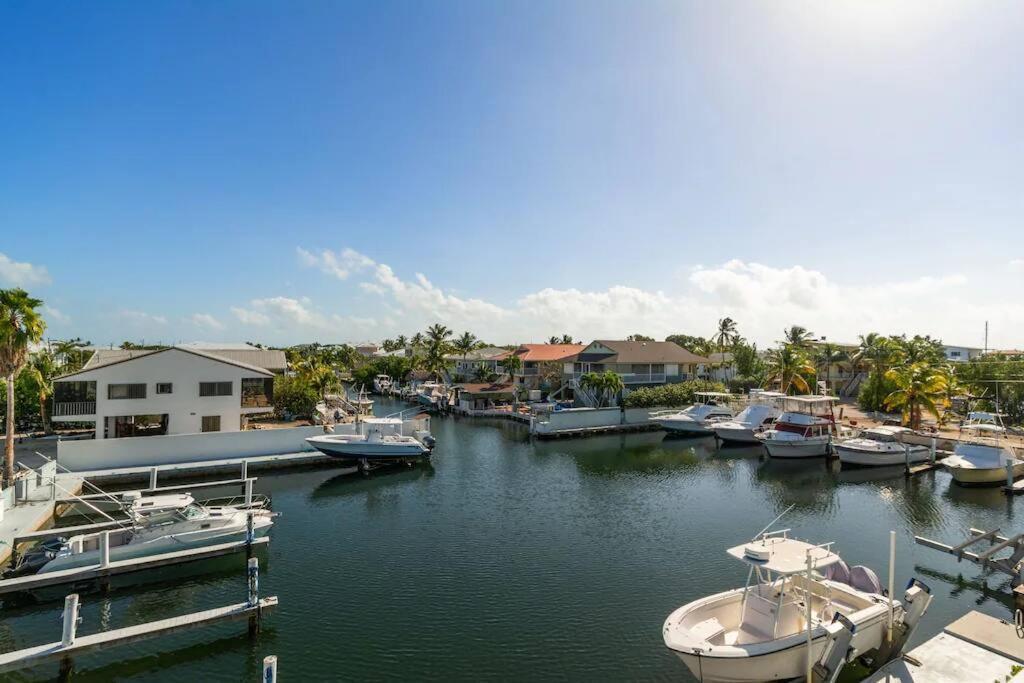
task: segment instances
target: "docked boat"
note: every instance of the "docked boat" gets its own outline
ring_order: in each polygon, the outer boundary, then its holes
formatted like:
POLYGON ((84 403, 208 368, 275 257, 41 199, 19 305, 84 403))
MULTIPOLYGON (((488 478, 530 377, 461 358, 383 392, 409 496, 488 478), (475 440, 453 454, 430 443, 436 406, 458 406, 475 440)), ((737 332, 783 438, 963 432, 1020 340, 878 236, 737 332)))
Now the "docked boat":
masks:
POLYGON ((730 419, 734 414, 728 403, 733 395, 721 392, 695 392, 695 403, 681 411, 658 411, 651 414, 649 419, 657 424, 670 433, 700 435, 708 435, 713 434, 713 427, 718 422, 730 419))
POLYGON ((384 394, 389 393, 393 386, 393 382, 390 376, 386 374, 378 374, 373 381, 373 387, 375 392, 379 394, 384 394))
MULTIPOLYGON (((193 548, 246 540, 248 532, 248 517, 252 516, 253 537, 267 536, 273 523, 274 513, 262 508, 248 508, 230 505, 216 506, 199 505, 189 493, 136 498, 125 509, 133 518, 122 527, 109 532, 109 556, 111 561, 133 559, 193 548)), ((5 577, 49 572, 99 564, 102 532, 51 539, 24 555, 19 564, 6 572, 5 577)))
POLYGON ((898 426, 879 426, 865 429, 855 437, 834 442, 832 446, 833 451, 844 465, 863 466, 888 466, 924 462, 930 459, 930 449, 923 445, 907 444, 902 441, 903 435, 913 432, 907 428, 898 426))
POLYGON ((836 429, 833 406, 838 399, 834 397, 816 396, 786 396, 779 399, 783 412, 770 429, 764 430, 755 436, 765 447, 769 456, 779 458, 803 458, 824 456, 828 454, 831 442, 836 429))
POLYGON ((403 435, 403 426, 405 422, 401 417, 384 417, 382 418, 366 418, 354 425, 355 431, 351 433, 334 433, 314 436, 305 439, 310 445, 327 455, 341 459, 365 461, 381 461, 428 456, 434 445, 434 440, 428 430, 416 430, 413 436, 403 435))
POLYGON ((971 485, 989 485, 1007 482, 1007 474, 1006 470, 1008 461, 1012 470, 1014 479, 1024 476, 1024 461, 1017 458, 1006 437, 1006 431, 1000 414, 987 412, 971 412, 960 430, 961 436, 955 447, 953 455, 941 461, 957 483, 971 485))
POLYGON ((754 444, 760 443, 755 435, 772 426, 781 413, 778 405, 778 400, 786 395, 776 392, 751 390, 750 403, 737 415, 731 419, 715 422, 713 426, 714 433, 722 442, 731 443, 754 444))
POLYGON ((443 384, 435 382, 423 382, 416 388, 416 399, 419 404, 431 410, 438 408, 447 397, 447 392, 443 384))
POLYGON ((803 678, 810 662, 817 663, 832 654, 831 644, 843 629, 853 636, 835 666, 840 667, 847 659, 880 649, 886 641, 891 609, 894 626, 902 627, 919 618, 929 600, 917 600, 916 583, 906 591, 905 602, 916 607, 906 613, 900 602, 884 596, 878 578, 869 568, 859 566, 849 569, 829 544, 815 545, 788 537, 786 531, 764 532, 752 541, 729 549, 728 554, 748 567, 747 586, 698 599, 673 611, 663 624, 663 642, 684 662, 696 678, 706 683, 740 683, 803 678))

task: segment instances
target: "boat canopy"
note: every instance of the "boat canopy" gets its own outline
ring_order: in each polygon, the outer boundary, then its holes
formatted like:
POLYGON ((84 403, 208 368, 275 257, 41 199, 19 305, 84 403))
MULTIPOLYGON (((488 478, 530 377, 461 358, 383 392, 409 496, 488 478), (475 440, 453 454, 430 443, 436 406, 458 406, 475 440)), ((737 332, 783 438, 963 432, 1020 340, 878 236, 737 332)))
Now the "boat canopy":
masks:
POLYGON ((361 420, 364 424, 373 425, 402 425, 404 421, 400 418, 382 417, 368 417, 361 420))
POLYGON ((781 536, 767 534, 756 540, 728 549, 729 555, 751 566, 767 570, 779 575, 786 576, 806 572, 808 552, 811 556, 814 569, 820 569, 839 562, 841 558, 830 550, 828 545, 816 545, 806 542, 781 536))

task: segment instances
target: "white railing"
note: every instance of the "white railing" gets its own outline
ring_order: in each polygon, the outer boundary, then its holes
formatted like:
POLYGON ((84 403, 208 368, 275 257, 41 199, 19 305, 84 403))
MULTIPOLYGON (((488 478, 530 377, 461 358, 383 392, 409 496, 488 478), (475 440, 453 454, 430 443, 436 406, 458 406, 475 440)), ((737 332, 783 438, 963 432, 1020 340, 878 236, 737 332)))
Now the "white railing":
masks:
POLYGON ((77 415, 94 415, 96 411, 96 401, 80 401, 78 402, 55 402, 53 406, 53 416, 57 417, 77 415))
MULTIPOLYGON (((624 384, 662 384, 666 382, 668 377, 666 373, 617 373, 622 380, 624 384)), ((566 381, 574 383, 578 386, 582 378, 585 373, 576 373, 572 375, 566 375, 566 381)))

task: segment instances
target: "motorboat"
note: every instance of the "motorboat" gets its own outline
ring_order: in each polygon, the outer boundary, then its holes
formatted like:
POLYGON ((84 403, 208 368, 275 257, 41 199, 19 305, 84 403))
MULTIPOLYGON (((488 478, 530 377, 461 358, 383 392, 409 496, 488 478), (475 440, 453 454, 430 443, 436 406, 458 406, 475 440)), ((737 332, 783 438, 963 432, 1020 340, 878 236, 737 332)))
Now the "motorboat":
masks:
POLYGON ((738 414, 734 418, 716 422, 712 425, 714 433, 722 442, 731 443, 755 444, 760 443, 756 437, 757 434, 772 426, 781 413, 777 399, 784 397, 783 393, 775 392, 751 390, 750 395, 750 403, 738 414))
POLYGON ((721 392, 695 392, 695 403, 681 411, 657 411, 651 414, 649 419, 657 424, 667 431, 673 433, 697 435, 708 435, 713 434, 713 426, 720 421, 729 420, 734 414, 728 403, 734 397, 730 394, 721 392))
POLYGON ((111 561, 133 559, 193 548, 245 540, 248 536, 251 515, 253 538, 269 534, 275 514, 265 508, 228 505, 201 505, 189 493, 136 498, 124 507, 132 518, 120 528, 106 532, 75 535, 50 539, 23 556, 20 562, 6 573, 5 577, 52 572, 100 563, 100 546, 103 533, 109 533, 109 557, 111 561))
POLYGON ((891 611, 894 628, 912 629, 931 600, 924 585, 913 581, 904 596, 905 605, 884 595, 877 575, 867 567, 855 566, 851 570, 829 544, 816 545, 788 537, 788 530, 764 532, 751 541, 728 549, 728 554, 748 567, 747 586, 698 599, 673 611, 663 624, 663 642, 684 662, 696 678, 706 683, 737 683, 804 678, 810 664, 829 661, 840 633, 846 631, 849 649, 843 648, 832 665, 840 669, 845 662, 880 649, 887 643, 891 611))
POLYGON ((422 382, 416 390, 416 399, 419 404, 429 409, 436 409, 447 397, 447 392, 443 384, 435 382, 422 382))
POLYGON ((386 374, 377 374, 373 380, 373 387, 375 392, 379 394, 384 394, 389 393, 392 388, 393 384, 392 378, 386 374))
POLYGON ((971 485, 997 484, 1007 481, 1007 466, 1011 467, 1013 479, 1024 476, 1024 461, 1018 459, 1007 438, 1001 414, 977 411, 968 413, 968 419, 960 427, 961 436, 954 449, 954 454, 941 461, 957 483, 971 485))
POLYGON ((400 417, 364 418, 351 426, 353 431, 342 433, 331 433, 310 437, 305 440, 316 449, 332 457, 349 460, 370 461, 423 457, 429 454, 435 443, 428 430, 416 430, 412 436, 403 435, 403 425, 407 422, 400 417))
POLYGON ((834 397, 807 395, 809 396, 786 396, 778 399, 783 412, 771 427, 759 433, 755 436, 765 447, 769 456, 779 458, 803 458, 824 456, 828 454, 832 438, 836 431, 833 404, 839 400, 834 397))
POLYGON ((863 466, 887 466, 918 463, 928 461, 931 456, 930 448, 923 445, 903 443, 902 439, 904 435, 912 433, 910 429, 899 426, 878 426, 864 429, 855 437, 834 442, 832 446, 833 451, 844 465, 863 466))

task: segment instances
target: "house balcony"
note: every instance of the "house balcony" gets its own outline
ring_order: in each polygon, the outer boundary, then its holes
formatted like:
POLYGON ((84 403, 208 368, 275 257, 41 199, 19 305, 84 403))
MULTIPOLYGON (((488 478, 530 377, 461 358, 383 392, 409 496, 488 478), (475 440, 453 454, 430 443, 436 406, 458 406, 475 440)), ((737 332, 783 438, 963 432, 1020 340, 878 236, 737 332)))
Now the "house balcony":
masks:
MULTIPOLYGON (((617 373, 622 380, 624 385, 647 384, 663 384, 667 382, 668 378, 667 373, 617 373)), ((578 384, 585 373, 577 373, 565 376, 567 382, 571 383, 578 384)), ((678 382, 678 377, 673 376, 674 380, 678 382)))
POLYGON ((53 407, 52 417, 56 418, 74 416, 94 416, 96 413, 96 401, 77 401, 75 402, 54 402, 53 407))

